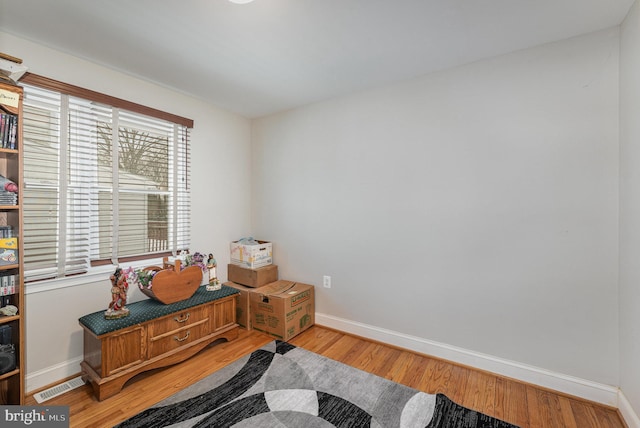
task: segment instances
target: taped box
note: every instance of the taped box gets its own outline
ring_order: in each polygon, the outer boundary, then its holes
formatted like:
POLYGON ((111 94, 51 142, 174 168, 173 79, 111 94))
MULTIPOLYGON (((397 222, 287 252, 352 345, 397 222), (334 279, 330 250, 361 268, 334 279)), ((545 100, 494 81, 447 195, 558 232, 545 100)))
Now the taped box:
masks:
POLYGON ((273 265, 273 264, 254 269, 247 268, 242 266, 232 264, 228 264, 228 280, 235 283, 255 288, 274 282, 278 280, 278 270, 277 265, 273 265))
POLYGON ((282 340, 287 341, 315 324, 315 303, 314 286, 312 285, 283 280, 280 280, 252 290, 249 294, 251 325, 254 330, 260 331, 282 340))
POLYGON ((230 244, 230 260, 232 264, 238 265, 253 269, 272 264, 272 243, 267 241, 252 240, 247 243, 242 240, 240 241, 235 241, 230 244))
POLYGON ((4 238, 0 239, 0 265, 12 265, 18 263, 18 238, 13 237, 11 238, 4 238))
POLYGON ((252 330, 251 322, 249 298, 249 293, 255 289, 243 285, 232 282, 226 282, 222 284, 236 289, 241 293, 236 296, 236 321, 240 326, 244 328, 248 331, 252 330))

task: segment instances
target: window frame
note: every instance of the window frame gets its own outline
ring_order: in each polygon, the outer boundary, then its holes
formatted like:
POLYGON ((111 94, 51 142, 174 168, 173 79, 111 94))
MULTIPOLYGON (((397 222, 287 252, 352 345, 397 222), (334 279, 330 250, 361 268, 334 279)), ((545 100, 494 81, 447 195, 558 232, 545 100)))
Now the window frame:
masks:
POLYGON ((66 83, 32 73, 27 72, 20 80, 20 83, 24 83, 55 91, 104 104, 108 104, 112 107, 116 107, 133 112, 176 123, 184 126, 188 128, 193 128, 194 124, 193 119, 187 118, 142 105, 119 98, 66 83))
MULTIPOLYGON (((30 85, 57 92, 69 96, 80 98, 107 105, 114 109, 120 109, 173 123, 192 129, 195 122, 191 119, 187 118, 139 104, 119 98, 66 83, 32 73, 27 73, 22 77, 21 82, 30 85)), ((29 281, 28 287, 32 287, 36 284, 73 278, 77 280, 81 278, 85 279, 95 273, 113 268, 113 260, 91 260, 88 272, 72 275, 67 275, 46 279, 37 279, 29 281)), ((137 261, 156 261, 164 255, 174 255, 175 249, 167 252, 132 256, 118 257, 118 263, 129 263, 133 264, 137 261)), ((187 158, 187 164, 191 162, 187 158)), ((52 287, 48 286, 44 287, 48 289, 52 287)))

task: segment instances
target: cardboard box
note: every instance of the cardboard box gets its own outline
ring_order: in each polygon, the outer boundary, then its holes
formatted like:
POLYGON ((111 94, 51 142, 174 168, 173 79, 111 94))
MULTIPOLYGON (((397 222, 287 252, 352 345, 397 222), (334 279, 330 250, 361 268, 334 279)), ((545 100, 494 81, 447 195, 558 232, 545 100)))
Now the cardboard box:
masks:
POLYGON ((253 269, 272 264, 272 243, 258 240, 256 245, 249 245, 241 244, 235 241, 230 244, 231 262, 233 264, 253 269))
POLYGON ((282 340, 286 341, 312 326, 315 322, 315 305, 314 286, 290 281, 281 280, 250 291, 249 296, 251 323, 253 329, 260 331, 282 340))
POLYGON ((243 285, 232 282, 225 282, 224 285, 237 289, 241 293, 237 296, 236 309, 236 313, 237 323, 242 327, 250 331, 252 330, 250 312, 249 293, 255 289, 243 285))
POLYGON ((228 280, 238 284, 256 288, 274 282, 278 280, 278 270, 277 265, 270 265, 261 267, 256 269, 252 269, 237 265, 232 264, 228 264, 228 280))
POLYGON ((4 238, 0 239, 0 265, 12 265, 18 263, 18 238, 13 237, 11 238, 4 238))

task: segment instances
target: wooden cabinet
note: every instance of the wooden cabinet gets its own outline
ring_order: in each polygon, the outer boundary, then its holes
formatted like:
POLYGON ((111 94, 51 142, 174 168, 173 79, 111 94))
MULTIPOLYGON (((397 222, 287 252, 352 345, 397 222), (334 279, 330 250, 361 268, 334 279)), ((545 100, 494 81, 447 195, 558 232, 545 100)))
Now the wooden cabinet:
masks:
MULTIPOLYGON (((0 198, 0 238, 9 233, 18 240, 13 255, 0 247, 0 295, 4 294, 0 306, 9 304, 17 308, 17 315, 0 315, 1 341, 8 341, 14 348, 15 368, 0 374, 0 405, 24 405, 25 387, 24 379, 25 375, 25 305, 23 271, 23 236, 22 207, 20 198, 15 204, 6 197, 7 193, 0 193, 4 197, 0 198)), ((0 81, 0 122, 3 126, 0 132, 0 175, 18 185, 18 198, 22 196, 23 187, 22 134, 22 119, 23 91, 21 87, 0 81)), ((0 355, 0 360, 4 362, 12 358, 8 355, 0 355)), ((0 192, 6 189, 4 185, 0 187, 0 192)))
POLYGON ((206 336, 212 332, 210 316, 214 316, 215 306, 209 305, 196 308, 179 313, 175 316, 170 316, 150 323, 148 332, 149 336, 148 344, 149 348, 148 353, 149 357, 152 358, 174 350, 187 345, 201 338, 206 336))
MULTIPOLYGON (((236 292, 227 289, 221 291, 222 298, 215 294, 204 295, 205 299, 210 297, 215 299, 188 307, 190 300, 170 305, 165 305, 159 309, 157 302, 144 301, 128 305, 130 312, 130 324, 126 318, 116 321, 123 323, 124 327, 100 334, 102 327, 95 327, 93 320, 99 319, 101 313, 92 314, 79 319, 84 329, 84 360, 81 364, 84 379, 91 383, 98 400, 102 400, 119 392, 126 381, 141 372, 178 363, 190 357, 217 339, 235 340, 238 336, 238 325, 236 321, 236 292), (145 314, 153 314, 157 310, 163 313, 159 316, 140 322, 134 322, 145 314)), ((198 291, 193 299, 198 302, 206 291, 198 291)))

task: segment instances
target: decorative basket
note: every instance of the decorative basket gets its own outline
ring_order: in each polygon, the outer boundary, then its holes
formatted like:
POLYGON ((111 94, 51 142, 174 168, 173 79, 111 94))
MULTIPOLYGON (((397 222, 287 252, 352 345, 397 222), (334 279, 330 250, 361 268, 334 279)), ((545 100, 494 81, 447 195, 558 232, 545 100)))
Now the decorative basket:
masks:
POLYGON ((143 294, 164 304, 169 304, 181 301, 189 298, 193 296, 202 282, 202 270, 197 266, 189 266, 181 270, 180 267, 179 259, 173 266, 165 262, 164 268, 153 266, 143 269, 157 272, 153 277, 151 288, 140 288, 143 294))

